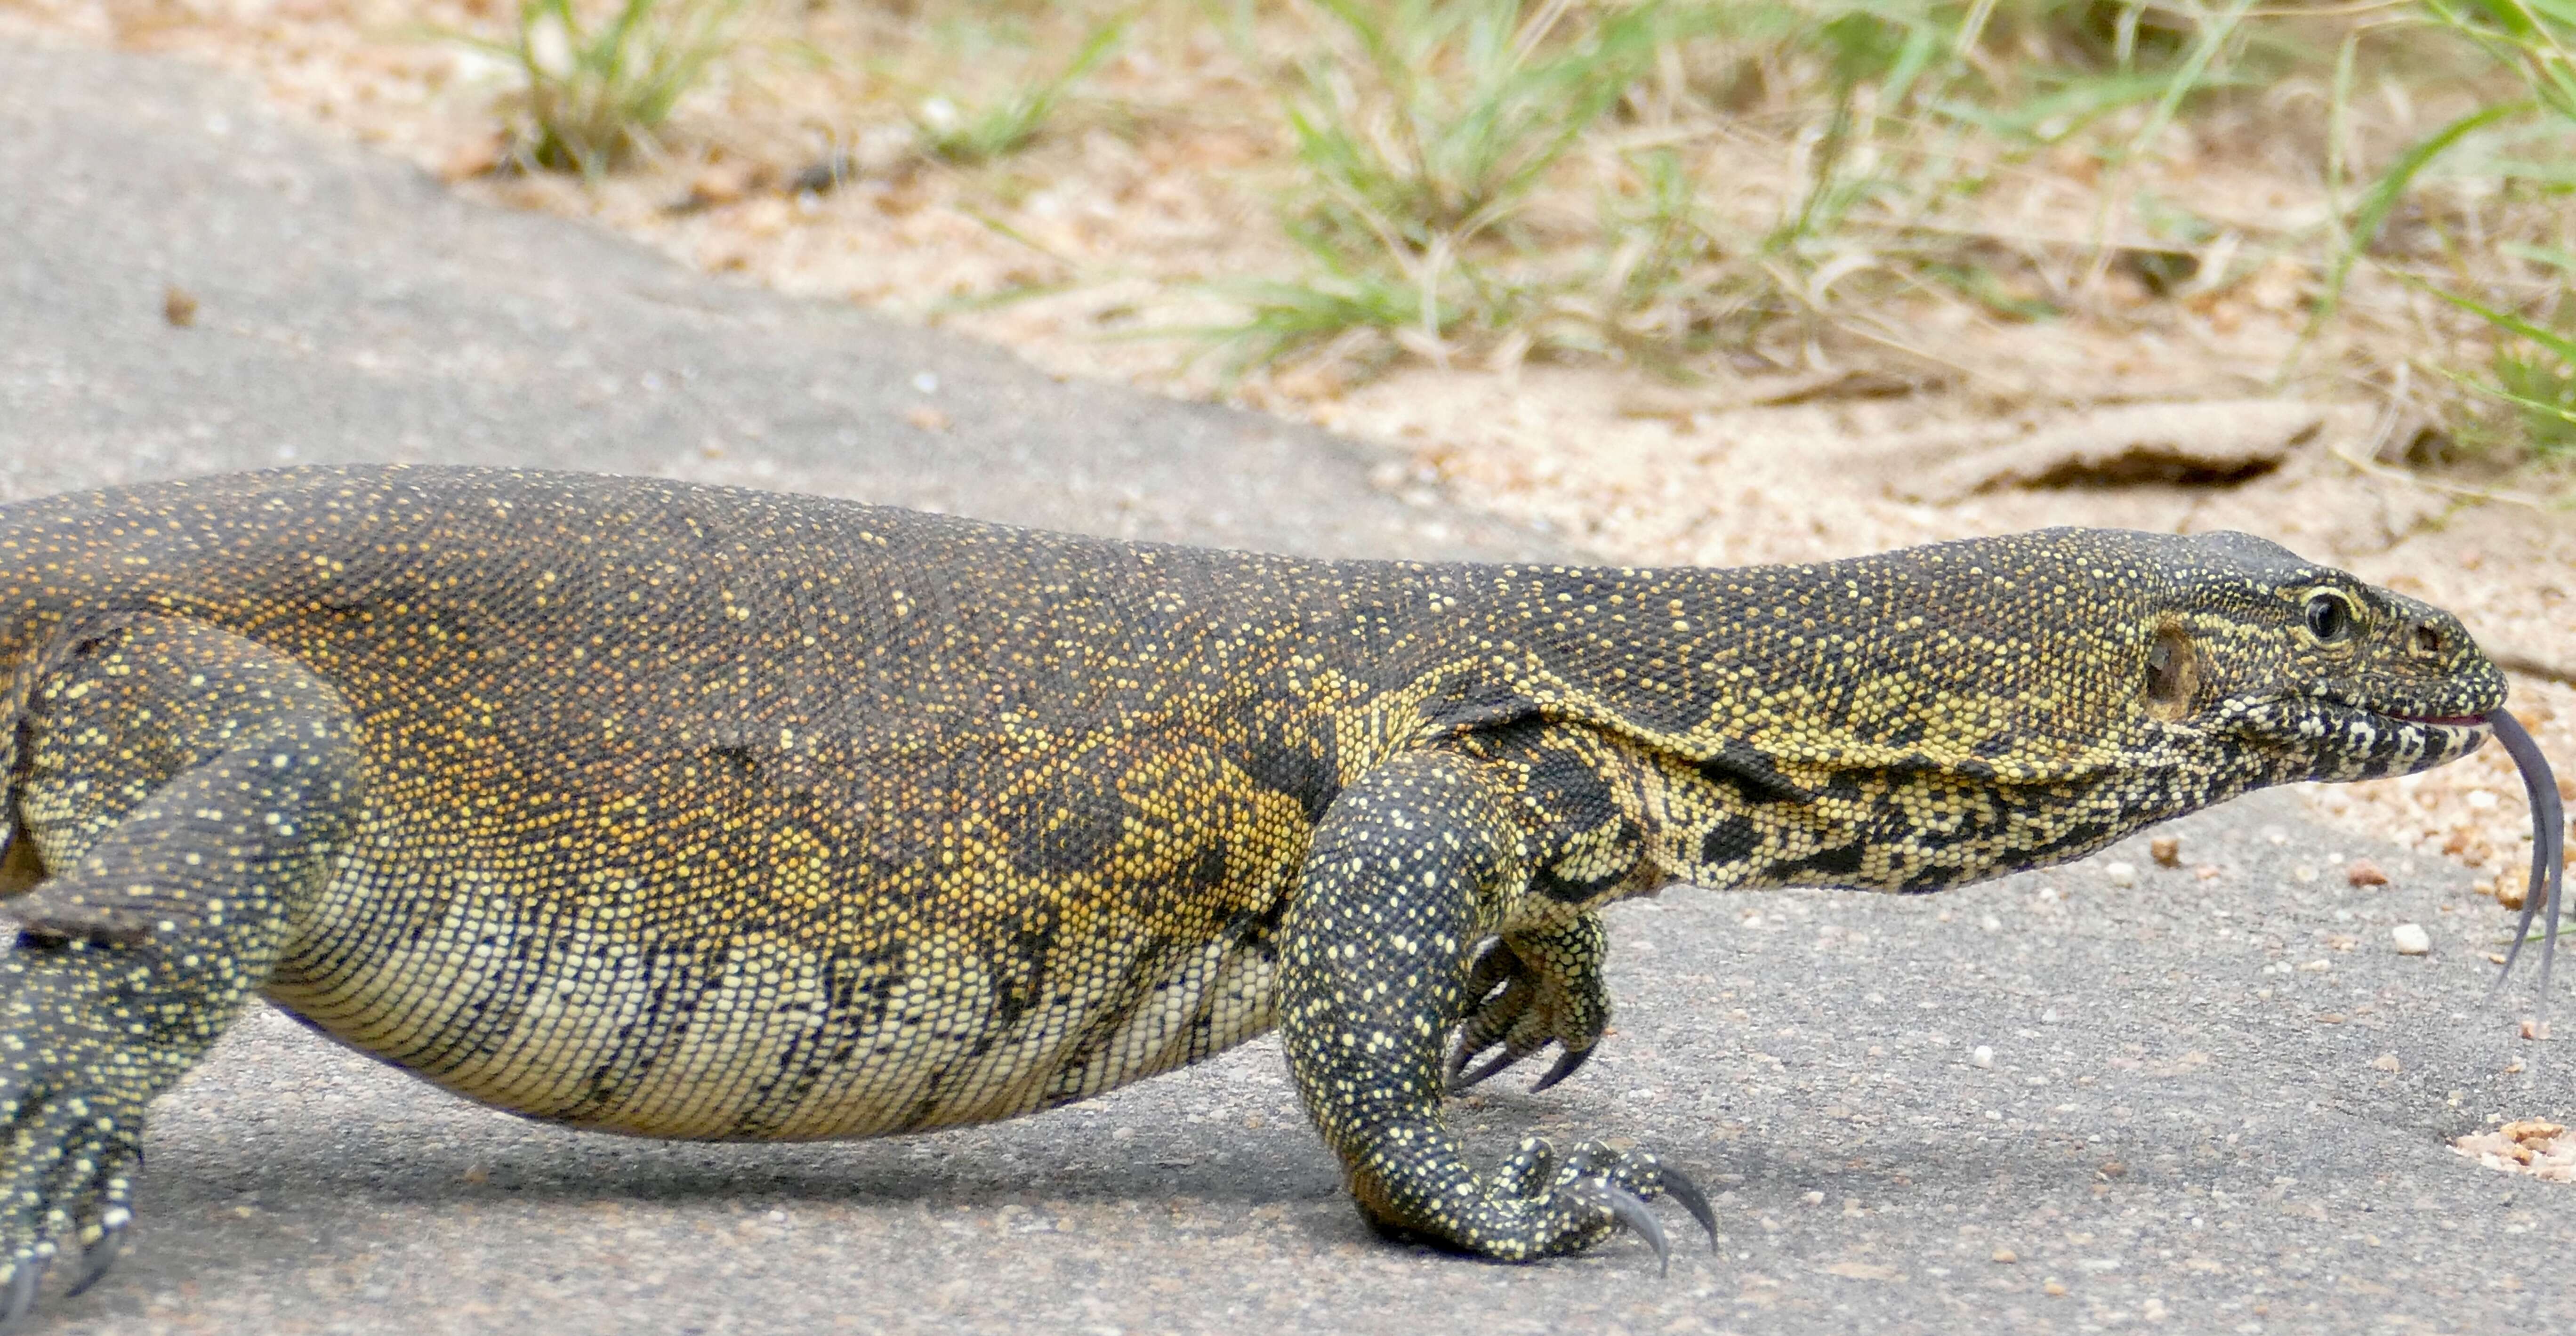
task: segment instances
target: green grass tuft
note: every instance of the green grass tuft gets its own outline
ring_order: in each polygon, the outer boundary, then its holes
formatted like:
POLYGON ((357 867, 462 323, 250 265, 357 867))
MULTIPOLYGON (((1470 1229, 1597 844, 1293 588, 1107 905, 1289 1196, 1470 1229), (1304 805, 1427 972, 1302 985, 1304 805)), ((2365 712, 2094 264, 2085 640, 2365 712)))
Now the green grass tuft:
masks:
POLYGON ((914 112, 916 143, 923 154, 959 166, 980 165, 1019 152, 1036 141, 1068 90, 1117 50, 1132 17, 1122 14, 1096 26, 1069 62, 1052 75, 987 105, 963 104, 938 94, 924 100, 914 112))
POLYGON ((599 176, 657 151, 659 131, 678 103, 732 47, 745 0, 623 0, 604 18, 588 17, 569 0, 522 0, 513 41, 474 43, 513 62, 526 82, 517 99, 514 158, 530 167, 599 176))

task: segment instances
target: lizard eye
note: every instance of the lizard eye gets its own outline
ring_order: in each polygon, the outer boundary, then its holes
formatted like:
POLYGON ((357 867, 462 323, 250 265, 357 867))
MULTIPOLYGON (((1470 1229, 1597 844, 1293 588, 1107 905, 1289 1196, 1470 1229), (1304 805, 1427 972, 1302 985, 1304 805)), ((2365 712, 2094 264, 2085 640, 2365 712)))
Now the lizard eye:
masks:
POLYGON ((2320 642, 2330 644, 2349 639, 2357 619, 2349 599, 2339 593, 2321 590, 2311 595, 2305 604, 2304 618, 2307 629, 2320 642))

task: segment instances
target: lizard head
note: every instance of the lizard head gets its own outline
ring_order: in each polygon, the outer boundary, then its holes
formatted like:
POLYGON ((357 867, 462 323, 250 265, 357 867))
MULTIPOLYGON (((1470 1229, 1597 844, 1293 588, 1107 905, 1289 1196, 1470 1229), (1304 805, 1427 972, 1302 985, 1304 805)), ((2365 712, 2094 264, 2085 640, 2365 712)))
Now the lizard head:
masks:
POLYGON ((2175 582, 2137 624, 2134 675, 2141 732, 2171 731, 2169 741, 2205 752, 2262 783, 2376 778, 2430 769, 2478 748, 2507 693, 2503 676, 2451 614, 2333 569, 2309 564, 2284 549, 2246 534, 2222 533, 2172 540, 2196 558, 2174 562, 2175 582))
POLYGON ((2235 762, 2254 784, 2302 780, 2357 780, 2423 771, 2476 750, 2491 732, 2504 745, 2524 780, 2533 821, 2533 861, 2520 926, 2504 967, 2508 973, 2544 904, 2550 916, 2541 968, 2541 996, 2546 997, 2561 903, 2564 817, 2555 779, 2532 737, 2503 706, 2508 689, 2500 672, 2449 613, 2334 570, 2307 565, 2285 550, 2247 535, 2228 533, 2199 538, 2213 575, 2182 591, 2175 609, 2158 619, 2145 656, 2142 707, 2152 717, 2202 731, 2202 749, 2235 762))
POLYGON ((2142 827, 2274 784, 2409 774, 2464 756, 2505 726, 2503 677, 2453 616, 2250 536, 2063 529, 1941 544, 1814 566, 1633 575, 1630 586, 1554 590, 1543 604, 1568 628, 1552 647, 1572 688, 1550 707, 1621 736, 1647 763, 1654 825, 1668 833, 1670 872, 1708 885, 1831 884, 1923 892, 2080 857, 2142 827), (1607 634, 1556 607, 1616 618, 1626 643, 1671 628, 1631 660, 1684 672, 1581 671, 1607 634))

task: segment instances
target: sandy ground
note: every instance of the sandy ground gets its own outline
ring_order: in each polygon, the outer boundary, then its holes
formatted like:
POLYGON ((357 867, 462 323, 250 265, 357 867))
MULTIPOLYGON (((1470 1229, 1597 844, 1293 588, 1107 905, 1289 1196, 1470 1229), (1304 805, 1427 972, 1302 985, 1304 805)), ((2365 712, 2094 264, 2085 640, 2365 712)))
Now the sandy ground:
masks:
MULTIPOLYGON (((2172 530, 2248 529, 2454 611, 2514 675, 2513 707, 2568 772, 2559 787, 2576 799, 2576 518, 2558 477, 2432 477, 2389 465, 2423 420, 2348 397, 2270 398, 2265 381, 2296 335, 2299 290, 2271 266, 2153 318, 2007 325, 1960 306, 1924 308, 1880 356, 1720 360, 1683 387, 1620 364, 1525 361, 1514 348, 1472 361, 1402 360, 1364 375, 1332 358, 1229 384, 1184 345, 1136 333, 1217 315, 1192 282, 1278 268, 1284 245, 1266 219, 1260 163, 1274 148, 1258 120, 1228 117, 1229 56, 1207 35, 1135 47, 1100 75, 1112 96, 1067 113, 1039 151, 1006 168, 965 173, 909 156, 903 125, 817 111, 859 84, 880 100, 926 73, 816 69, 712 86, 673 154, 644 170, 589 186, 561 177, 491 175, 500 150, 492 109, 506 70, 434 33, 499 30, 486 0, 0 0, 0 28, 23 40, 109 44, 177 53, 252 73, 280 106, 417 162, 476 197, 595 219, 692 264, 797 294, 859 303, 994 339, 1057 375, 1113 379, 1184 397, 1231 397, 1389 448, 1375 482, 1401 497, 1445 496, 1545 530, 1609 562, 1719 564, 1819 560, 1931 540, 2066 523, 2172 530), (791 190, 795 164, 835 148, 854 179, 829 193, 791 190)), ((2307 794, 2326 818, 2469 864, 2486 892, 2517 904, 2531 841, 2518 779, 2495 748, 2436 774, 2307 794)), ((2261 176, 2259 155, 2186 162, 2206 188, 2279 213, 2309 206, 2261 176)), ((861 45, 893 21, 868 10, 809 15, 805 37, 861 45)), ((2112 293, 2144 313, 2144 292, 2112 293)))

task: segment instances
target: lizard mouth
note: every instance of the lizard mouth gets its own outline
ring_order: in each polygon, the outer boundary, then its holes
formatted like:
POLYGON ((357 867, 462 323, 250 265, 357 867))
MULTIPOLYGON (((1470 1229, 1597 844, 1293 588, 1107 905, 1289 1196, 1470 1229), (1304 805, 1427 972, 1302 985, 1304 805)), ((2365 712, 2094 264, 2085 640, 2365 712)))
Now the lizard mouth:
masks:
POLYGON ((2386 716, 2403 722, 2454 728, 2471 728, 2488 726, 2489 721, 2487 715, 2457 715, 2443 716, 2391 714, 2386 716))

